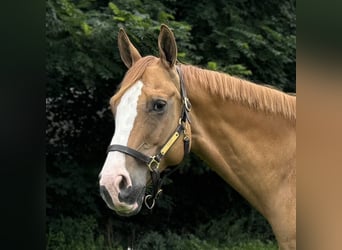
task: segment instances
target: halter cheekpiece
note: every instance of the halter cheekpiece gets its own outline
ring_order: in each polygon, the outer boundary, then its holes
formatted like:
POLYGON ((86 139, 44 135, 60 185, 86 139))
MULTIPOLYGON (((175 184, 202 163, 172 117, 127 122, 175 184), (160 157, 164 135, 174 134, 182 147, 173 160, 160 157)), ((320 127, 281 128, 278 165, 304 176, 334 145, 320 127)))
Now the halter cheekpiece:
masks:
POLYGON ((162 191, 161 187, 164 179, 176 170, 177 168, 174 169, 161 179, 160 177, 159 166, 162 159, 174 144, 182 133, 184 135, 183 139, 184 145, 184 156, 190 152, 190 138, 186 130, 186 125, 187 121, 190 125, 190 120, 189 113, 191 110, 191 105, 190 101, 187 96, 186 90, 184 85, 184 81, 182 73, 179 67, 177 65, 176 69, 180 79, 180 91, 182 102, 182 107, 181 116, 178 122, 178 125, 173 134, 169 138, 158 153, 152 156, 146 155, 136 150, 126 146, 116 144, 108 146, 107 152, 116 151, 129 155, 142 162, 146 164, 151 173, 151 177, 153 186, 153 190, 151 194, 145 196, 145 205, 150 209, 154 208, 155 202, 159 195, 162 191), (151 200, 151 203, 148 202, 151 200))

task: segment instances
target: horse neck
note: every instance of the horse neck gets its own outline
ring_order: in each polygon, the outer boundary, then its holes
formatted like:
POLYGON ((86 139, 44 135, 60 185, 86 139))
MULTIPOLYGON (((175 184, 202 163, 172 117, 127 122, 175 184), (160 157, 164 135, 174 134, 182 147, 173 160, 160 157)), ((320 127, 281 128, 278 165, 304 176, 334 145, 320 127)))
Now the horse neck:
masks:
POLYGON ((194 87, 189 89, 188 94, 192 104, 191 118, 192 138, 192 151, 203 159, 216 172, 228 183, 231 185, 262 213, 266 214, 267 200, 271 197, 263 195, 266 193, 273 193, 277 190, 282 178, 287 178, 289 168, 292 168, 292 162, 295 158, 295 129, 293 123, 283 117, 254 110, 242 103, 237 102, 227 98, 222 98, 212 92, 201 89, 201 83, 194 79, 187 78, 187 84, 194 87))

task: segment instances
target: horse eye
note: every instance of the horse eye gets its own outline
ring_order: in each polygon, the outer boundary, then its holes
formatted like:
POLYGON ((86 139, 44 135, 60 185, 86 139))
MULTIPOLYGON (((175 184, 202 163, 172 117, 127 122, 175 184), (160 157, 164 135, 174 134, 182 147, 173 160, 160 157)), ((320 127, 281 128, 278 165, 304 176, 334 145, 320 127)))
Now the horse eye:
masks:
POLYGON ((160 113, 163 113, 165 111, 166 105, 167 104, 166 101, 162 100, 157 100, 153 102, 153 111, 160 113))

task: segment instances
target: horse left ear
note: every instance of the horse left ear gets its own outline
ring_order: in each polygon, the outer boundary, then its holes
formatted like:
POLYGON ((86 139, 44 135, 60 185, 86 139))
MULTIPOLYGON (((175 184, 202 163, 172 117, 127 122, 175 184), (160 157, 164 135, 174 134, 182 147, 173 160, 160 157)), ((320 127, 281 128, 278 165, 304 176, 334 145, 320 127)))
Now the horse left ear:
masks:
POLYGON ((161 27, 160 33, 158 39, 158 43, 160 58, 162 62, 167 68, 171 68, 175 65, 177 58, 177 47, 174 35, 170 28, 164 24, 162 24, 161 27))

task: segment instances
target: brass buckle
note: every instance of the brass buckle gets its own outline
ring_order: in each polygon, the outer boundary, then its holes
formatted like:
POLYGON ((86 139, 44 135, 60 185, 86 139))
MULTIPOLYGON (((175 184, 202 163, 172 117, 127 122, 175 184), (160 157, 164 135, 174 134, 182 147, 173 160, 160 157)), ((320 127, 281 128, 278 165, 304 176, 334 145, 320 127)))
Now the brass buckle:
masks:
POLYGON ((152 156, 148 164, 147 165, 147 166, 152 173, 154 170, 159 168, 160 163, 156 158, 156 156, 152 156))

